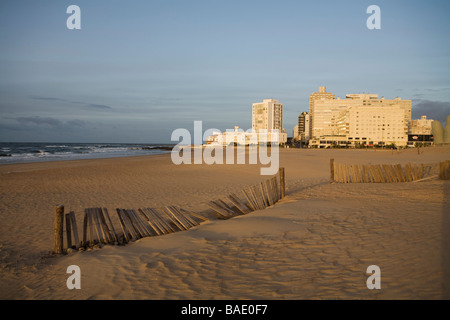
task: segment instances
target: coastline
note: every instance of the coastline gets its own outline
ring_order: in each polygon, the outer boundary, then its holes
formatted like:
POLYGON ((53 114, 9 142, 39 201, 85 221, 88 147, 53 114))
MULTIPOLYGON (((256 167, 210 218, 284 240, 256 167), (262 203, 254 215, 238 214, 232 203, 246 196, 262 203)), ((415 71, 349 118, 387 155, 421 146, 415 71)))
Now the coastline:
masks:
POLYGON ((0 213, 2 221, 0 228, 0 299, 330 299, 432 299, 449 298, 448 256, 449 206, 448 181, 433 180, 416 183, 382 184, 329 184, 329 159, 334 158, 343 163, 436 163, 450 158, 450 148, 427 148, 419 155, 416 150, 375 152, 363 150, 310 150, 280 149, 280 165, 286 169, 287 197, 272 207, 226 221, 213 219, 185 232, 142 239, 126 246, 106 246, 101 249, 55 257, 47 255, 53 246, 53 222, 54 206, 61 204, 80 216, 87 207, 105 206, 109 209, 179 205, 197 212, 207 212, 204 203, 266 179, 259 171, 260 165, 173 165, 169 154, 118 158, 15 164, 0 166, 0 213), (72 264, 80 266, 83 275, 82 290, 67 290, 65 268, 72 264), (365 270, 369 264, 380 265, 382 273, 382 290, 367 290, 365 270))

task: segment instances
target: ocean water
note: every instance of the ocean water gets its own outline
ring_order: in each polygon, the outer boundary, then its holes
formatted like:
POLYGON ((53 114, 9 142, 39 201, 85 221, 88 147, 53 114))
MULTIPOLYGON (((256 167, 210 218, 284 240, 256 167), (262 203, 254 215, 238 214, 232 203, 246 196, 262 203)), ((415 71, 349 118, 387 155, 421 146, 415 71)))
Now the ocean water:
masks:
POLYGON ((169 153, 173 145, 167 144, 139 144, 85 143, 0 143, 0 164, 22 163, 31 162, 54 161, 107 158, 150 155, 169 153))

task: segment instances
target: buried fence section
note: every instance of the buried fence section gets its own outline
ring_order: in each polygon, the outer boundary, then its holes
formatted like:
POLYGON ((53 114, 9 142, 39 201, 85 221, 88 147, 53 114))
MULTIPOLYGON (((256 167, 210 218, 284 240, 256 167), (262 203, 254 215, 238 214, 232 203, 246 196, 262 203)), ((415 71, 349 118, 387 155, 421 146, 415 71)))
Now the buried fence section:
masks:
MULTIPOLYGON (((68 213, 64 214, 64 206, 60 205, 55 207, 54 222, 54 254, 60 254, 64 253, 64 232, 67 251, 75 249, 85 249, 89 247, 99 246, 103 244, 122 244, 145 237, 162 235, 173 232, 187 230, 192 227, 198 225, 200 221, 209 220, 201 215, 173 206, 161 208, 147 208, 135 210, 131 209, 116 209, 118 221, 122 232, 116 232, 116 229, 106 208, 85 208, 83 217, 81 238, 79 238, 78 228, 75 214, 72 210, 68 213)), ((245 208, 245 207, 236 196, 230 195, 238 207, 245 208)), ((242 213, 249 213, 248 209, 242 213)))
MULTIPOLYGON (((121 227, 116 229, 107 208, 86 208, 84 212, 81 235, 80 239, 75 213, 71 211, 65 214, 63 205, 55 207, 54 232, 54 254, 64 254, 64 225, 65 225, 67 253, 71 250, 82 250, 107 244, 125 244, 146 237, 158 236, 170 233, 188 230, 193 227, 209 219, 193 212, 176 206, 167 206, 159 208, 116 209, 118 223, 121 227)), ((222 219, 228 219, 238 215, 242 215, 271 206, 284 197, 285 189, 285 183, 284 168, 280 168, 279 175, 244 189, 241 193, 233 193, 224 198, 208 202, 209 207, 222 219)))
POLYGON ((285 196, 285 177, 284 168, 280 168, 278 175, 259 183, 248 187, 241 191, 241 196, 234 193, 227 196, 226 199, 219 199, 212 201, 210 201, 206 204, 217 214, 220 219, 228 219, 238 215, 246 214, 253 211, 262 210, 276 203, 285 196))
POLYGON ((120 227, 120 231, 116 232, 116 229, 106 208, 87 208, 84 210, 82 234, 82 239, 78 238, 78 230, 74 212, 72 211, 64 215, 64 206, 57 206, 55 209, 55 219, 54 226, 55 246, 54 253, 59 254, 64 253, 64 244, 63 246, 64 230, 66 233, 66 248, 72 250, 78 249, 82 250, 106 244, 111 244, 115 245, 124 244, 146 237, 162 235, 174 232, 187 230, 200 224, 200 221, 207 221, 208 219, 200 215, 184 209, 173 206, 161 208, 124 209, 118 208, 116 210, 118 220, 120 227))
MULTIPOLYGON (((420 181, 426 179, 433 178, 432 173, 432 165, 416 164, 409 163, 404 165, 398 164, 392 165, 388 164, 364 165, 340 164, 335 162, 334 159, 330 159, 330 183, 388 183, 411 182, 420 181)), ((450 161, 440 162, 440 179, 450 179, 450 161)))

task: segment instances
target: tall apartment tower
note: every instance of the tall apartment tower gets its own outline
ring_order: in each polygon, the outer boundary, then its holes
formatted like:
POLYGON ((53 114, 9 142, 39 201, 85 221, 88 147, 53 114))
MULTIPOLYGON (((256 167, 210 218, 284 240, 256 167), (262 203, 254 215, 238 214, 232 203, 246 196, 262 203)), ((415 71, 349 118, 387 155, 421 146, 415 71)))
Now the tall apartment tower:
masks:
POLYGON ((324 110, 315 110, 317 109, 314 104, 315 100, 335 99, 335 95, 326 91, 326 86, 320 86, 319 91, 311 94, 309 98, 309 132, 312 137, 316 131, 318 124, 323 122, 324 110))
POLYGON ((298 130, 297 135, 302 143, 306 143, 309 141, 310 135, 310 117, 308 113, 307 112, 303 112, 299 115, 298 120, 298 130))
POLYGON ((272 99, 264 99, 263 102, 255 103, 252 106, 252 129, 256 131, 261 130, 268 130, 268 131, 277 129, 282 133, 283 125, 283 106, 278 100, 272 99))

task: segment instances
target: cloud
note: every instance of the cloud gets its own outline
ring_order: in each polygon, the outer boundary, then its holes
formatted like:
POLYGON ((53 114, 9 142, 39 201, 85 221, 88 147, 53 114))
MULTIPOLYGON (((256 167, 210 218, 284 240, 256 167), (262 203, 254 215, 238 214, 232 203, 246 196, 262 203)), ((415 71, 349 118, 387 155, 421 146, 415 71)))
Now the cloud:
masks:
POLYGON ((85 122, 81 120, 75 119, 73 120, 68 121, 65 123, 70 126, 84 128, 86 126, 86 122, 85 122))
POLYGON ((423 99, 414 99, 412 102, 412 119, 419 119, 421 115, 426 115, 428 118, 441 121, 444 125, 447 115, 450 115, 450 102, 442 101, 434 101, 423 99))
MULTIPOLYGON (((14 120, 21 125, 32 125, 39 126, 56 127, 63 126, 67 129, 71 127, 82 128, 86 127, 86 122, 82 120, 76 119, 65 121, 60 120, 55 118, 49 117, 32 116, 28 117, 7 118, 5 119, 10 119, 14 120)), ((13 128, 20 131, 20 127, 15 126, 10 126, 9 129, 13 128)))
POLYGON ((51 101, 62 102, 66 103, 73 104, 83 105, 85 108, 90 109, 104 110, 113 109, 111 106, 101 104, 97 104, 79 101, 73 101, 71 100, 54 97, 31 96, 28 97, 31 99, 36 100, 51 101))
POLYGON ((62 122, 59 120, 54 118, 48 117, 43 117, 36 116, 32 117, 19 117, 14 119, 21 124, 30 124, 28 123, 34 124, 39 126, 43 125, 47 125, 52 127, 60 125, 62 122))
POLYGON ((90 108, 99 109, 112 109, 112 107, 106 105, 96 104, 86 104, 86 107, 90 108))
POLYGON ((44 97, 34 96, 30 96, 31 99, 38 100, 53 101, 57 101, 68 102, 68 100, 60 99, 60 98, 44 97))
POLYGON ((429 88, 425 89, 425 91, 432 92, 442 92, 449 91, 450 89, 449 87, 445 87, 447 88, 429 88))

